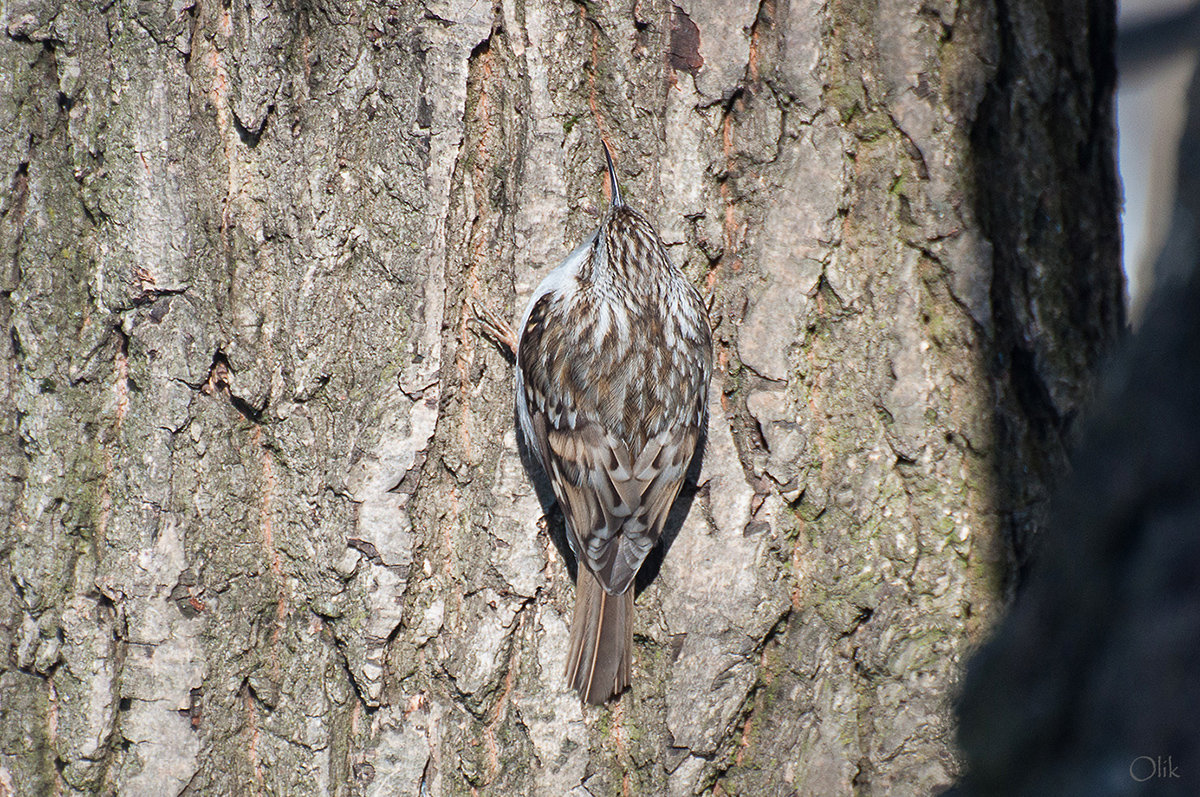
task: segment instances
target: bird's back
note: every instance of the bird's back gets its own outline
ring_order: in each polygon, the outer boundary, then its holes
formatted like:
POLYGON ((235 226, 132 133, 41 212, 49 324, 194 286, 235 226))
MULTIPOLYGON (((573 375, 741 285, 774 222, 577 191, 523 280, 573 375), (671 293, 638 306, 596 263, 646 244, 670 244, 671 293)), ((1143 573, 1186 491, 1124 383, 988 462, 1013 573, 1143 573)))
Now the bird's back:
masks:
POLYGON ((668 259, 649 223, 625 206, 614 208, 596 237, 591 251, 569 275, 552 276, 554 287, 533 301, 524 326, 518 357, 521 374, 523 425, 567 515, 573 547, 608 591, 626 590, 646 554, 657 540, 704 428, 706 390, 711 367, 711 336, 701 298, 668 259))

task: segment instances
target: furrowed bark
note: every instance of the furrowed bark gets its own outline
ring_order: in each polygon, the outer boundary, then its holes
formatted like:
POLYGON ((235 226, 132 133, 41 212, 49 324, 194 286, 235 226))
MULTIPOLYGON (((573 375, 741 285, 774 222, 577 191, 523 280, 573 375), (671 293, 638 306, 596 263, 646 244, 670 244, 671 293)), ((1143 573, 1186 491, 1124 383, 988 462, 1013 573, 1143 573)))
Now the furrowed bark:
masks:
POLYGON ((0 42, 1 316, 10 353, 0 370, 1 536, 0 794, 927 794, 957 777, 950 707, 964 655, 995 620, 1016 563, 1024 562, 1095 362, 1121 326, 1112 147, 1111 5, 1098 2, 695 2, 626 4, 497 2, 71 4, 9 3, 0 42), (637 605, 632 689, 614 704, 583 708, 562 677, 573 587, 515 443, 511 363, 471 323, 474 304, 514 319, 535 284, 594 226, 603 191, 602 137, 614 147, 625 198, 654 219, 673 256, 709 299, 718 352, 706 457, 677 539, 637 605))

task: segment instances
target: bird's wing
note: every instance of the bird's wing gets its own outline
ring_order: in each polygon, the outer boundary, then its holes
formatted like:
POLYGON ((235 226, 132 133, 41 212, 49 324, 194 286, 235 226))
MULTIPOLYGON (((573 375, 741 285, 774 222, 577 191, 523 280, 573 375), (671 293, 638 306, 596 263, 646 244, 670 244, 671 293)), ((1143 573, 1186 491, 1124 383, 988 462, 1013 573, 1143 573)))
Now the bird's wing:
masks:
POLYGON ((550 477, 581 555, 607 591, 618 595, 629 587, 647 554, 660 537, 670 508, 682 485, 700 433, 696 426, 678 426, 658 434, 633 460, 627 447, 591 422, 580 429, 546 428, 546 436, 550 477))
POLYGON ((681 424, 662 430, 634 458, 627 445, 582 412, 548 408, 546 392, 527 374, 523 379, 523 428, 530 446, 549 478, 567 521, 571 546, 608 592, 618 595, 629 586, 650 549, 658 541, 672 503, 679 492, 701 432, 697 424, 681 424))
POLYGON ((548 476, 567 520, 572 549, 610 594, 619 594, 629 587, 647 554, 660 537, 671 506, 680 489, 706 420, 704 399, 711 363, 711 346, 705 338, 702 360, 685 369, 688 374, 676 388, 691 401, 664 403, 643 392, 640 423, 657 418, 652 434, 614 433, 631 389, 644 390, 645 380, 655 378, 646 361, 596 364, 567 325, 556 320, 561 307, 551 292, 532 302, 523 325, 518 353, 517 413, 528 444, 548 476), (607 407, 619 395, 618 408, 607 407))

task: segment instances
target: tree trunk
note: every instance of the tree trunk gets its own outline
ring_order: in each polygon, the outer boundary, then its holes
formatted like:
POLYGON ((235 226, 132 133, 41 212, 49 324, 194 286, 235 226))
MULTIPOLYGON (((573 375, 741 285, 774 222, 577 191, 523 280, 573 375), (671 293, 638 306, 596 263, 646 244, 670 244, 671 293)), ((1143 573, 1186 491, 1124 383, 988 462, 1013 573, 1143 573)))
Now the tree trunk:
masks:
POLYGON ((2 457, 0 794, 927 794, 957 777, 950 707, 963 657, 1000 610, 1012 560, 1022 561, 1096 360, 1122 324, 1111 103, 1113 7, 1100 0, 651 2, 398 2, 66 3, 32 0, 4 4, 0 64, 2 319, 12 347, 0 373, 2 457), (515 444, 510 363, 471 323, 476 304, 515 318, 536 282, 594 226, 602 195, 601 137, 613 143, 627 200, 654 219, 673 256, 710 300, 717 350, 707 451, 680 533, 637 605, 633 689, 608 706, 583 708, 562 677, 573 588, 515 444))

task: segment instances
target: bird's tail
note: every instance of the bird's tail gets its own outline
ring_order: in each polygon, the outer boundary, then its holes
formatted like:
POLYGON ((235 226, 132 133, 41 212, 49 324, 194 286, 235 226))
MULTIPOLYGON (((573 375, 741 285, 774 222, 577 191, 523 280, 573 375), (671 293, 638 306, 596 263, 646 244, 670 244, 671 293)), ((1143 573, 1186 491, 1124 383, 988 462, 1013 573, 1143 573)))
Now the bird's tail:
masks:
POLYGON ((594 575, 582 564, 578 569, 576 602, 570 632, 570 645, 565 678, 586 702, 598 705, 625 689, 630 682, 634 595, 632 584, 622 595, 610 595, 603 589, 594 575))

